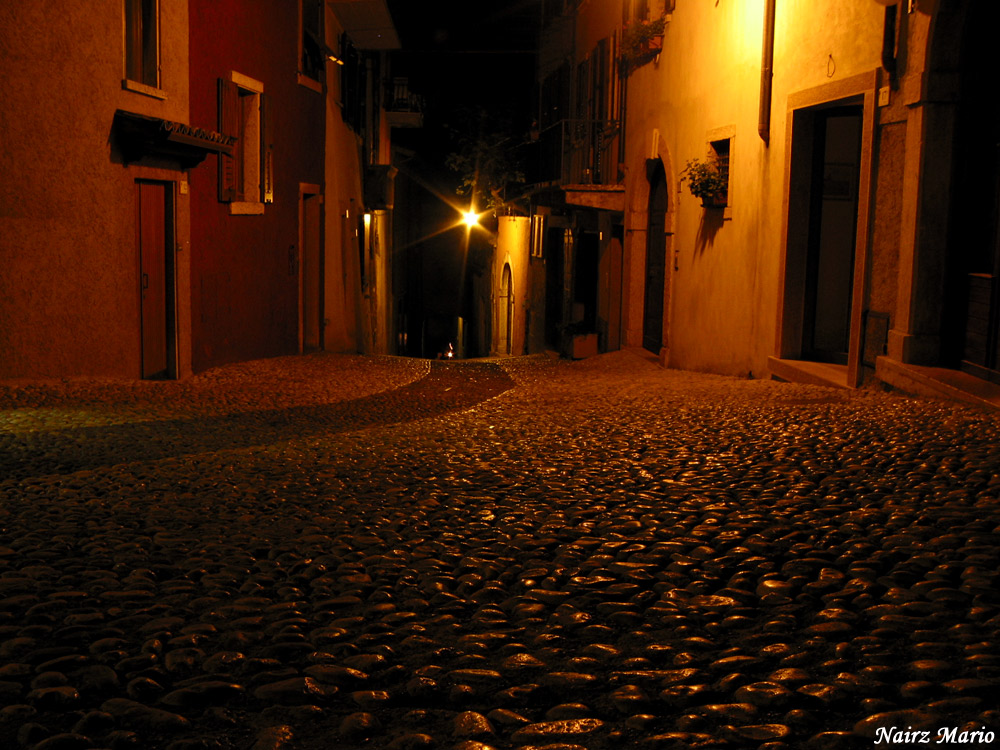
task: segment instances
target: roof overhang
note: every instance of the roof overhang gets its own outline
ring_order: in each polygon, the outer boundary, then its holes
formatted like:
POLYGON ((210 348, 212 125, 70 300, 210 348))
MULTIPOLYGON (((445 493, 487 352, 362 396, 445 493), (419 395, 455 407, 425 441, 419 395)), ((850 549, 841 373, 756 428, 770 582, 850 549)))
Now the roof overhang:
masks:
POLYGON ((334 13, 356 48, 363 50, 391 50, 400 49, 401 45, 386 0, 333 0, 326 3, 330 10, 334 13))
POLYGON ((236 138, 214 131, 160 118, 146 116, 118 109, 114 115, 113 129, 126 164, 147 157, 157 157, 178 161, 183 168, 195 167, 210 153, 232 154, 236 138))
POLYGON ((565 203, 569 205, 613 211, 624 212, 625 208, 625 191, 623 185, 578 185, 569 184, 561 186, 565 196, 565 203))

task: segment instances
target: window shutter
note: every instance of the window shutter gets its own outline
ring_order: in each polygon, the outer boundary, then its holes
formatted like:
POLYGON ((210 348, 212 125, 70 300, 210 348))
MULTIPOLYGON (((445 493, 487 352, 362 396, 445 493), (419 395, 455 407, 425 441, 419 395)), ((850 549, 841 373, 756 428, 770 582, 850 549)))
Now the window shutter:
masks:
POLYGON ((273 109, 271 96, 262 93, 259 95, 260 101, 260 143, 261 153, 260 158, 261 194, 263 203, 274 203, 273 149, 273 109))
MULTIPOLYGON (((239 90, 235 83, 219 78, 218 83, 218 107, 219 131, 224 134, 238 138, 240 133, 239 120, 239 90)), ((230 202, 236 200, 238 192, 238 174, 236 160, 241 158, 242 144, 237 140, 233 155, 219 154, 219 184, 218 189, 220 202, 230 202)))

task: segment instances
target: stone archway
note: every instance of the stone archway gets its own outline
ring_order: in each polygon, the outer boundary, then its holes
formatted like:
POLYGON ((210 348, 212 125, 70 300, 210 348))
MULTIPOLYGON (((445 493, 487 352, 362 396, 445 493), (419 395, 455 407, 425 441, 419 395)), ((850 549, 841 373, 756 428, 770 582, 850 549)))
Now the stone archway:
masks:
POLYGON ((514 290, 513 289, 511 265, 507 262, 503 268, 498 308, 498 343, 501 353, 509 355, 512 353, 513 315, 514 290))

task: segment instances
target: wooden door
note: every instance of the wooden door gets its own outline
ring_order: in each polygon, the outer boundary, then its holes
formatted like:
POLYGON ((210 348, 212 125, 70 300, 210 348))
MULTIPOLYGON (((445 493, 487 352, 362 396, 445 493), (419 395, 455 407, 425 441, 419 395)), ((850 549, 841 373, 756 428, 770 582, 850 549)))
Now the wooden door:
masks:
POLYGON ((323 325, 322 285, 323 269, 321 249, 321 196, 314 194, 303 194, 301 198, 300 213, 300 235, 302 259, 301 266, 301 306, 302 328, 302 350, 307 351, 323 349, 323 325))
POLYGON ((168 282, 168 205, 166 184, 155 182, 137 182, 137 237, 140 273, 139 286, 141 305, 141 377, 146 378, 168 377, 169 373, 168 318, 169 293, 173 288, 168 282))
POLYGON ((623 275, 623 249, 621 241, 618 236, 613 236, 607 247, 605 256, 606 266, 606 280, 607 330, 606 351, 615 351, 621 348, 622 291, 623 275))
POLYGON ((657 165, 651 178, 648 214, 646 253, 643 334, 643 347, 658 356, 663 345, 663 329, 666 262, 666 236, 665 232, 666 220, 667 198, 665 174, 662 166, 657 165))

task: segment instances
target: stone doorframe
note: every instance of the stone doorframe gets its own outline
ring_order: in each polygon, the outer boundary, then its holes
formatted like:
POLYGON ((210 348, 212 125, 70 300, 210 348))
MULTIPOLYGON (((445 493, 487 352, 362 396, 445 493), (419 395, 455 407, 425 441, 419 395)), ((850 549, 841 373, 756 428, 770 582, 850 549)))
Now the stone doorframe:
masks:
POLYGON ((878 70, 873 70, 850 78, 789 94, 787 105, 784 152, 785 161, 779 277, 780 282, 776 341, 778 358, 796 360, 802 357, 802 314, 805 292, 805 253, 789 253, 790 237, 800 237, 802 229, 797 223, 802 211, 795 210, 792 192, 801 193, 803 187, 792 183, 795 176, 804 170, 793 171, 793 154, 796 114, 845 102, 863 106, 857 219, 846 383, 850 387, 858 387, 862 382, 863 322, 871 254, 871 229, 874 184, 873 166, 878 70))
POLYGON ((951 179, 954 157, 954 134, 958 116, 958 90, 961 65, 959 44, 972 0, 958 0, 950 4, 940 3, 930 18, 910 17, 927 26, 926 33, 926 48, 911 50, 912 68, 902 79, 899 94, 907 108, 905 153, 899 252, 897 304, 887 343, 887 357, 898 362, 917 365, 940 365, 942 355, 942 329, 946 300, 945 278, 947 273, 951 179), (924 55, 922 68, 916 57, 924 55))

